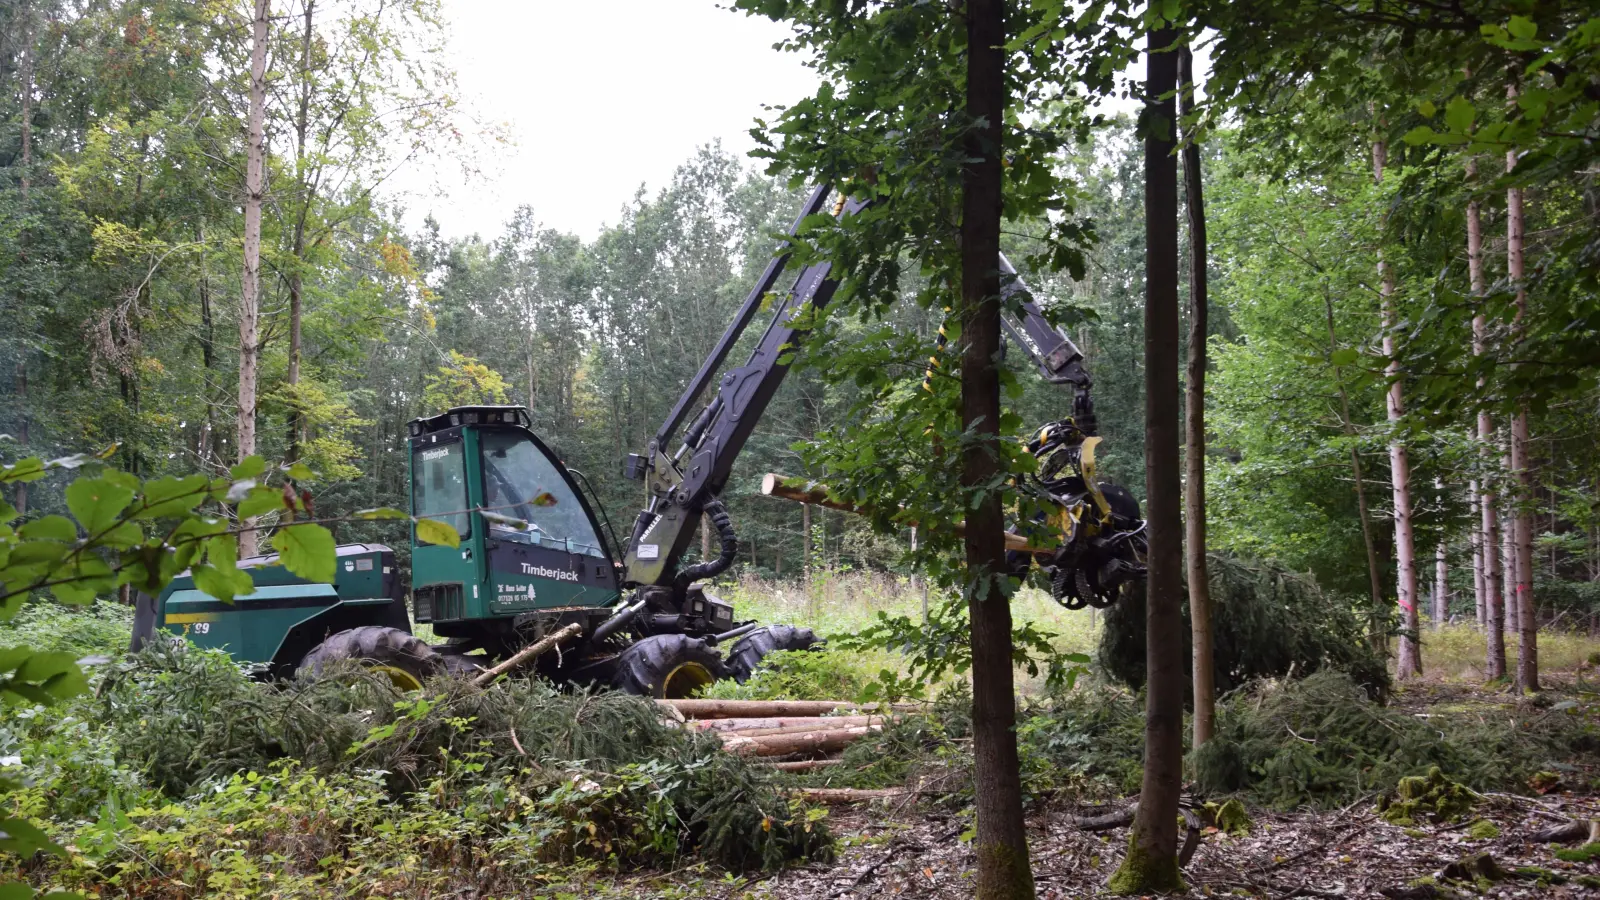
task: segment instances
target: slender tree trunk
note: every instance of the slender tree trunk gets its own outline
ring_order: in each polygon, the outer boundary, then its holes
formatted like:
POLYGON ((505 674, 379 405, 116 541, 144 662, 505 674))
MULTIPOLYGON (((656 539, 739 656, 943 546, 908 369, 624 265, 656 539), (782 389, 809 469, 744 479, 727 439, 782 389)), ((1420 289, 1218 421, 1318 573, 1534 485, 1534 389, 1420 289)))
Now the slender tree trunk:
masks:
MULTIPOLYGON (((1537 659, 1537 624, 1532 587, 1532 515, 1527 506, 1535 491, 1529 457, 1529 417, 1527 397, 1519 397, 1511 426, 1511 470, 1516 484, 1514 503, 1514 550, 1516 561, 1516 584, 1512 601, 1517 609, 1519 639, 1516 684, 1524 693, 1540 690, 1537 659)), ((1513 348, 1519 344, 1525 331, 1528 312, 1528 297, 1524 284, 1524 227, 1523 196, 1521 188, 1511 186, 1507 193, 1507 233, 1508 277, 1517 287, 1515 315, 1513 321, 1513 348)), ((1511 173, 1516 163, 1516 150, 1508 150, 1506 157, 1507 172, 1511 173)), ((1511 88, 1510 96, 1515 99, 1515 89, 1511 88)))
POLYGON ((999 246, 1002 205, 1002 125, 1007 100, 1004 79, 1004 3, 1000 0, 967 0, 967 117, 978 124, 969 131, 962 177, 961 258, 962 353, 961 382, 963 427, 977 438, 962 450, 962 486, 969 491, 980 491, 967 515, 964 543, 971 632, 977 871, 975 896, 990 900, 1034 897, 1034 888, 1023 817, 1018 748, 1016 743, 1011 624, 1003 536, 1005 528, 1001 494, 988 487, 999 473, 1000 378, 997 359, 1000 348, 999 246))
POLYGON ((1147 586, 1147 687, 1144 770, 1140 798, 1126 857, 1108 887, 1118 894, 1182 891, 1183 887, 1177 863, 1177 818, 1182 779, 1183 661, 1180 606, 1183 584, 1178 361, 1179 349, 1177 182, 1174 160, 1176 112, 1173 100, 1177 79, 1177 30, 1169 25, 1150 30, 1147 51, 1147 78, 1144 97, 1146 270, 1145 337, 1147 523, 1149 544, 1147 586))
MULTIPOLYGON (((237 433, 238 455, 241 460, 256 453, 257 366, 260 349, 258 297, 262 235, 262 208, 265 194, 264 175, 265 146, 264 125, 266 94, 265 70, 269 20, 269 0, 255 0, 252 27, 251 71, 246 153, 246 188, 243 210, 243 266, 240 309, 240 359, 237 433)), ((239 537, 240 557, 256 555, 258 546, 257 533, 245 530, 239 537)))
MULTIPOLYGON (((1211 620, 1212 608, 1207 567, 1205 395, 1208 326, 1207 243, 1200 150, 1192 133, 1182 151, 1186 207, 1188 214, 1190 254, 1189 290, 1190 312, 1186 373, 1184 506, 1186 570, 1192 634, 1193 702, 1193 745, 1197 747, 1211 738, 1215 727, 1215 684, 1211 620)), ((1190 115, 1195 101, 1191 50, 1187 45, 1179 52, 1178 67, 1179 87, 1178 100, 1180 120, 1190 115)))
MULTIPOLYGON (((1419 594, 1415 555, 1408 452, 1403 442, 1394 437, 1389 444, 1394 505, 1394 526, 1397 572, 1397 596, 1404 620, 1397 665, 1397 676, 1403 680, 1421 674, 1421 663, 1418 642, 1420 624, 1417 606, 1419 594)), ((1383 321, 1382 349, 1388 360, 1385 373, 1390 382, 1386 397, 1387 417, 1392 427, 1402 421, 1404 414, 1402 371, 1396 355, 1393 335, 1397 325, 1393 296, 1395 289, 1395 276, 1380 247, 1378 263, 1383 321)), ((1376 140, 1372 147, 1374 181, 1382 184, 1387 145, 1376 140)))
POLYGON ((812 563, 813 549, 811 515, 810 504, 802 504, 802 524, 803 540, 802 573, 809 583, 812 573, 812 563))
MULTIPOLYGON (((1520 606, 1515 601, 1518 578, 1514 539, 1515 531, 1514 519, 1509 512, 1509 505, 1504 516, 1500 519, 1502 579, 1506 631, 1513 634, 1519 633, 1520 606)), ((1504 467, 1507 472, 1512 471, 1508 450, 1504 455, 1504 467)), ((1509 495, 1506 499, 1508 505, 1511 501, 1509 495)))
MULTIPOLYGON (((1486 639, 1486 675, 1490 680, 1504 677, 1506 670, 1504 646, 1504 612, 1499 549, 1500 537, 1498 524, 1496 492, 1489 474, 1493 466, 1494 429, 1491 415, 1483 408, 1477 415, 1477 437, 1483 452, 1485 476, 1478 484, 1479 519, 1478 540, 1481 571, 1483 616, 1486 639)), ((1486 288, 1480 203, 1475 198, 1467 206, 1467 235, 1470 290, 1480 305, 1486 288)), ((1487 328, 1485 315, 1480 311, 1473 318, 1473 354, 1480 357, 1485 351, 1487 328)), ((1477 172, 1476 160, 1469 157, 1465 164, 1468 182, 1475 185, 1477 172)), ((1485 388, 1485 380, 1480 378, 1478 385, 1480 392, 1485 388)))
POLYGON ((196 227, 199 270, 197 289, 200 306, 201 327, 199 338, 202 357, 206 411, 206 416, 201 439, 198 443, 197 454, 202 471, 209 471, 209 467, 220 460, 213 447, 217 438, 216 411, 218 404, 218 380, 216 376, 215 327, 208 265, 205 226, 202 220, 196 227))
POLYGON ((305 237, 307 220, 313 200, 307 174, 307 138, 309 127, 309 109, 312 90, 311 57, 315 0, 304 0, 300 94, 295 123, 296 147, 295 169, 298 206, 291 246, 293 262, 288 281, 290 304, 289 346, 286 380, 291 389, 292 403, 288 425, 288 461, 298 459, 302 443, 308 438, 306 420, 302 400, 293 390, 301 382, 303 314, 303 272, 305 265, 305 237))
POLYGON ((1436 545, 1432 619, 1435 631, 1442 628, 1448 615, 1447 554, 1446 543, 1442 540, 1436 545))
MULTIPOLYGON (((18 237, 20 248, 19 257, 25 263, 27 258, 28 217, 32 175, 32 131, 35 51, 32 4, 24 0, 17 11, 22 21, 19 55, 19 77, 21 98, 20 127, 20 198, 24 221, 18 237)), ((15 366, 18 407, 18 442, 24 449, 30 445, 30 411, 28 403, 28 386, 27 349, 19 350, 15 366)), ((13 505, 19 517, 27 514, 29 506, 29 484, 20 481, 14 488, 13 505)), ((26 291, 20 279, 18 285, 19 293, 26 291)))
POLYGON ((1475 624, 1480 630, 1485 627, 1487 620, 1485 602, 1486 590, 1484 576, 1484 559, 1482 549, 1481 516, 1479 512, 1479 495, 1476 479, 1469 482, 1469 506, 1475 518, 1469 529, 1469 547, 1471 555, 1475 606, 1475 624))

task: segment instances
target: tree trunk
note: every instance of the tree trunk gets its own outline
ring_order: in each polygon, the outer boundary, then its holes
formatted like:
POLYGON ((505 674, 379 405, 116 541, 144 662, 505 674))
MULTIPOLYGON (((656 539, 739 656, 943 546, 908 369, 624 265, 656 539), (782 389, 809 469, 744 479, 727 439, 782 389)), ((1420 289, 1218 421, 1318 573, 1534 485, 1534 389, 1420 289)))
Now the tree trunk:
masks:
POLYGON ((962 335, 961 390, 963 428, 976 437, 962 451, 962 487, 977 496, 968 511, 964 538, 972 663, 976 833, 976 897, 991 900, 1034 897, 1034 887, 1024 824, 1015 719, 1011 627, 1004 543, 1005 522, 1000 492, 988 487, 999 474, 1000 351, 999 246, 1002 205, 1002 125, 1006 104, 1004 76, 1004 3, 1000 0, 968 0, 966 7, 967 45, 967 117, 974 123, 966 139, 960 234, 962 335))
MULTIPOLYGON (((1537 625, 1532 587, 1532 515, 1526 506, 1535 493, 1529 457, 1529 417, 1527 397, 1519 397, 1511 426, 1511 471, 1515 480, 1514 511, 1514 553, 1516 561, 1516 584, 1512 600, 1517 610, 1519 640, 1516 685, 1523 692, 1539 691, 1537 656, 1537 625)), ((1524 285, 1524 224, 1522 188, 1510 187, 1507 193, 1507 234, 1508 278, 1517 288, 1512 344, 1515 349, 1524 335, 1528 310, 1528 297, 1524 285)), ((1509 174, 1516 165, 1516 150, 1507 150, 1506 169, 1509 174)), ((1508 94, 1515 99, 1515 87, 1508 94)))
MULTIPOLYGON (((1186 569, 1192 633, 1193 703, 1193 745, 1197 747, 1212 737, 1215 726, 1215 683, 1212 644, 1211 605, 1207 564, 1206 482, 1205 385, 1208 329, 1207 244, 1200 151, 1192 132, 1182 152, 1190 244, 1189 300, 1190 310, 1186 376, 1184 505, 1186 569)), ((1179 119, 1192 114, 1194 95, 1191 49, 1186 46, 1178 53, 1179 119)))
POLYGON ((1183 890, 1178 864, 1178 814, 1182 775, 1183 662, 1180 608, 1183 584, 1178 363, 1179 345, 1177 198, 1174 131, 1177 54, 1172 48, 1179 38, 1176 28, 1166 25, 1149 31, 1144 109, 1144 151, 1146 258, 1145 343, 1147 522, 1149 544, 1147 587, 1147 686, 1144 770, 1139 804, 1126 856, 1108 886, 1115 894, 1165 893, 1183 890))
POLYGON ((1485 573, 1484 569, 1485 561, 1483 553, 1481 518, 1479 507, 1480 496, 1476 479, 1469 481, 1469 508, 1476 519, 1469 528, 1469 542, 1472 564, 1475 607, 1475 623, 1480 630, 1485 628, 1487 621, 1485 573))
MULTIPOLYGON (((1397 597, 1403 619, 1396 675, 1403 680, 1421 674, 1421 663, 1418 642, 1420 624, 1417 606, 1419 594, 1415 555, 1411 498, 1409 486, 1409 458, 1404 442, 1391 438, 1390 453, 1394 506, 1394 529, 1397 571, 1397 597)), ((1388 360, 1384 373, 1390 382, 1386 397, 1387 418, 1393 427, 1404 418, 1402 371, 1396 355, 1393 336, 1397 323, 1393 297, 1395 282, 1392 266, 1387 263, 1380 247, 1378 262, 1383 323, 1382 349, 1388 360)), ((1375 183, 1382 184, 1387 144, 1376 140, 1371 148, 1375 183)))
POLYGON ((308 183, 306 151, 311 90, 311 56, 315 0, 305 0, 303 22, 300 96, 295 122, 296 150, 295 164, 296 178, 296 194, 299 204, 293 233, 291 249, 293 264, 288 281, 290 304, 289 346, 286 380, 291 389, 291 408, 289 416, 287 461, 298 459, 302 443, 307 439, 307 424, 301 400, 293 390, 301 381, 303 302, 303 279, 306 223, 313 200, 311 187, 308 183))
POLYGON ((802 526, 803 538, 802 573, 809 584, 812 573, 812 558, 813 554, 812 537, 811 510, 810 504, 802 504, 802 526))
MULTIPOLYGON (((1519 633, 1518 621, 1520 612, 1519 604, 1515 603, 1517 579, 1517 561, 1514 549, 1514 539, 1515 525, 1508 508, 1505 515, 1500 521, 1501 544, 1502 586, 1505 615, 1505 630, 1511 633, 1519 633)), ((1511 471, 1509 451, 1504 454, 1504 467, 1507 472, 1511 471)), ((1510 504, 1511 498, 1507 496, 1506 501, 1510 504)), ((1503 511, 1497 510, 1497 516, 1503 511)))
MULTIPOLYGON (((18 257, 25 262, 27 239, 32 157, 32 129, 35 55, 32 4, 24 1, 17 12, 22 21, 18 76, 21 90, 20 137, 20 198, 24 221, 17 239, 21 247, 18 257)), ((21 350, 15 363, 18 407, 18 442, 25 457, 30 441, 30 411, 28 405, 27 350, 21 350)), ((14 488, 13 505, 18 516, 25 516, 29 507, 29 484, 19 481, 14 488)), ((19 294, 25 291, 19 279, 19 294)))
MULTIPOLYGON (((237 452, 241 460, 256 453, 257 366, 260 349, 259 326, 259 283, 264 182, 265 139, 264 126, 266 95, 265 71, 269 20, 269 0, 255 0, 252 27, 251 71, 246 153, 246 187, 243 210, 243 266, 240 300, 240 358, 237 430, 237 452)), ((257 533, 247 530, 239 535, 239 556, 254 556, 258 548, 257 533)))
POLYGON ((1445 542, 1441 540, 1436 546, 1435 561, 1435 579, 1433 597, 1433 607, 1432 616, 1434 629, 1438 630, 1443 626, 1446 620, 1448 611, 1447 574, 1447 552, 1445 542))

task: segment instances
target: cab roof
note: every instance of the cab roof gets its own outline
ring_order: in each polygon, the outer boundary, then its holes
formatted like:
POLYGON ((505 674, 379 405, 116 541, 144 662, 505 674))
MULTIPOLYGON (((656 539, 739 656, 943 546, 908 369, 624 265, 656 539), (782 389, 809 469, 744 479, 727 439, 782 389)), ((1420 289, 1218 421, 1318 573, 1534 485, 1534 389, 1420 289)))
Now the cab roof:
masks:
POLYGON ((510 425, 532 428, 531 416, 525 407, 513 405, 473 405, 454 407, 438 415, 413 419, 408 424, 408 434, 412 437, 465 425, 510 425))

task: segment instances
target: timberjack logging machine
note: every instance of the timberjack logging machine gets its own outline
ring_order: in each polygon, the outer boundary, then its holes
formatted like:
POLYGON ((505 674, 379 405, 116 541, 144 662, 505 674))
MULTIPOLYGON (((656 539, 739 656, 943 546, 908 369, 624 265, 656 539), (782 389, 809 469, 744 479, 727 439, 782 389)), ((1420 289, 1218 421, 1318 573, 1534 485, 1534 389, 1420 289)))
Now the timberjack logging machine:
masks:
MULTIPOLYGON (((461 537, 458 548, 427 542, 412 529, 410 617, 392 549, 371 543, 339 546, 334 583, 307 583, 267 556, 247 559, 256 590, 226 605, 197 590, 189 576, 177 578, 157 599, 141 598, 134 640, 135 650, 158 631, 174 632, 280 678, 340 659, 362 660, 409 689, 439 671, 477 672, 575 624, 578 637, 530 664, 552 679, 606 683, 643 696, 682 697, 722 676, 744 680, 772 650, 809 648, 818 640, 807 628, 736 621, 733 607, 709 594, 702 583, 734 562, 738 541, 720 496, 740 453, 787 373, 786 351, 796 344, 804 312, 827 305, 838 286, 826 261, 804 267, 783 295, 749 361, 722 374, 715 394, 690 421, 689 414, 788 267, 789 250, 781 246, 643 453, 628 455, 624 475, 646 483, 649 500, 634 522, 620 561, 609 519, 597 518, 585 478, 566 467, 534 432, 526 409, 510 406, 465 406, 409 422, 411 514, 451 524, 461 537), (704 515, 715 529, 721 550, 714 558, 679 566, 704 515), (413 617, 447 642, 431 647, 410 632, 413 617), (732 643, 726 659, 717 648, 732 643)), ((1053 513, 1029 525, 1032 532, 1048 531, 1059 547, 1012 557, 1017 574, 1026 574, 1038 553, 1055 597, 1070 608, 1114 603, 1122 584, 1143 575, 1143 523, 1131 494, 1094 479, 1095 419, 1081 353, 1029 300, 1004 325, 1047 380, 1074 389, 1073 415, 1040 428, 1029 445, 1041 464, 1025 488, 1049 500, 1053 513)), ((829 185, 814 188, 789 234, 808 216, 828 211, 829 185)), ((1007 293, 1024 289, 1009 264, 1001 258, 1007 293)), ((836 216, 856 213, 864 204, 841 198, 831 210, 836 216)))

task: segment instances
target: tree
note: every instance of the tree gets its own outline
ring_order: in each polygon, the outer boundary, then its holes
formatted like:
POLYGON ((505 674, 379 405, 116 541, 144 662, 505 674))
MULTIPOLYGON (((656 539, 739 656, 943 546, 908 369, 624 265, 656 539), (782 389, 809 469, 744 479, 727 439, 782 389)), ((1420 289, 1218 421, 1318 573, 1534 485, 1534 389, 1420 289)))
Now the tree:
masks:
MULTIPOLYGON (((237 452, 241 460, 256 453, 256 419, 258 367, 261 342, 259 327, 260 307, 259 303, 262 209, 265 198, 265 110, 267 94, 266 67, 270 6, 269 0, 255 0, 251 24, 251 42, 248 118, 246 136, 246 175, 243 208, 243 268, 240 292, 240 347, 237 428, 237 452)), ((246 557, 255 555, 258 546, 254 530, 241 534, 241 551, 246 557)))
MULTIPOLYGON (((1504 611, 1500 562, 1500 536, 1496 494, 1489 471, 1493 465, 1494 426, 1491 412, 1481 408, 1476 415, 1476 435, 1485 464, 1483 477, 1473 485, 1480 512, 1477 545, 1483 598, 1486 650, 1485 673, 1490 680, 1504 678, 1506 665, 1504 646, 1504 611)), ((1486 290, 1480 200, 1474 195, 1466 205, 1466 221, 1469 289, 1473 298, 1482 298, 1486 290)), ((1488 320, 1480 309, 1472 317, 1472 354, 1477 357, 1484 356, 1488 320)), ((1469 155, 1464 166, 1468 180, 1474 180, 1477 173, 1476 160, 1469 155)), ((1479 377, 1476 386, 1481 391, 1485 386, 1485 377, 1479 377)))
POLYGON ((1002 122, 1006 115, 1004 4, 998 0, 966 0, 966 114, 971 122, 961 180, 961 395, 963 432, 962 485, 979 497, 966 518, 965 549, 968 606, 971 625, 977 869, 976 897, 1002 900, 1035 895, 1023 818, 1020 770, 1016 734, 1010 606, 1006 582, 1005 519, 1000 492, 984 489, 1004 476, 998 449, 1001 412, 998 364, 1001 324, 999 259, 1002 204, 1002 122))
MULTIPOLYGON (((1512 505, 1514 526, 1513 549, 1516 570, 1515 591, 1511 601, 1516 605, 1519 638, 1516 684, 1521 692, 1539 691, 1537 652, 1537 624, 1533 594, 1532 519, 1527 504, 1533 499, 1534 485, 1529 454, 1529 411, 1526 396, 1519 396, 1510 429, 1509 467, 1515 486, 1512 505)), ((1529 313, 1528 294, 1524 279, 1524 217, 1522 188, 1514 183, 1507 191, 1507 274, 1516 291, 1515 308, 1512 329, 1513 343, 1520 343, 1529 313)), ((1510 176, 1516 168, 1518 154, 1514 147, 1506 150, 1506 171, 1510 176)), ((1515 101, 1515 87, 1508 87, 1508 96, 1515 101)))
POLYGON ((1147 69, 1141 127, 1145 142, 1146 276, 1145 348, 1147 525, 1149 537, 1147 592, 1147 675, 1144 775, 1127 854, 1108 886, 1119 895, 1184 890, 1177 862, 1177 820, 1182 781, 1183 658, 1180 610, 1183 590, 1183 567, 1178 407, 1178 368, 1179 340, 1176 148, 1177 29, 1152 11, 1147 34, 1147 69))
MULTIPOLYGON (((1419 642, 1420 624, 1418 607, 1419 595, 1410 484, 1411 472, 1407 446, 1396 434, 1391 437, 1389 447, 1394 506, 1394 526, 1397 572, 1397 595, 1402 615, 1402 628, 1397 673, 1401 680, 1422 674, 1419 642)), ((1380 248, 1378 259, 1379 286, 1383 315, 1383 353, 1387 360, 1385 374, 1389 381, 1386 397, 1387 416, 1391 429, 1398 429, 1404 418, 1403 372, 1397 355, 1394 334, 1398 326, 1394 295, 1396 288, 1393 264, 1380 248)), ((1382 185, 1388 145, 1379 139, 1372 144, 1373 176, 1375 183, 1382 185)))
POLYGON ((1197 747, 1212 737, 1215 725, 1215 675, 1212 643, 1211 602, 1207 560, 1205 493, 1205 380, 1208 321, 1207 250, 1200 149, 1194 119, 1194 89, 1191 48, 1186 45, 1179 51, 1178 68, 1179 87, 1178 116, 1189 128, 1182 149, 1186 207, 1189 219, 1189 300, 1190 312, 1185 389, 1184 505, 1186 576, 1192 635, 1193 679, 1193 745, 1197 747))

